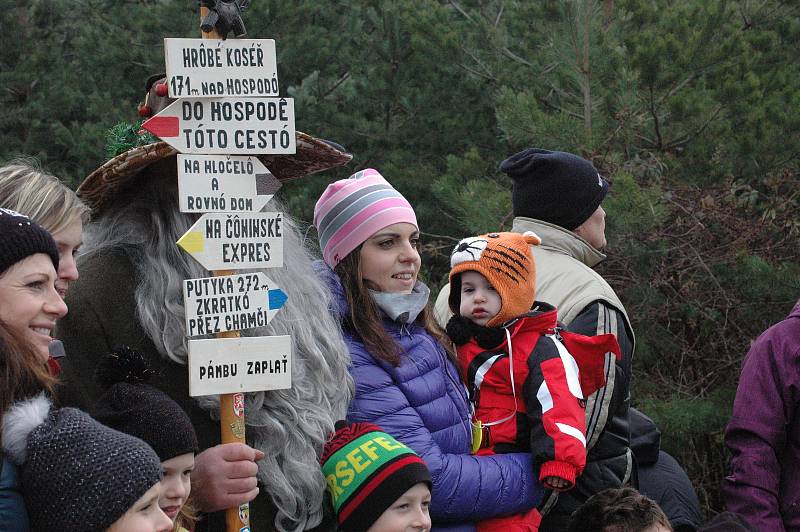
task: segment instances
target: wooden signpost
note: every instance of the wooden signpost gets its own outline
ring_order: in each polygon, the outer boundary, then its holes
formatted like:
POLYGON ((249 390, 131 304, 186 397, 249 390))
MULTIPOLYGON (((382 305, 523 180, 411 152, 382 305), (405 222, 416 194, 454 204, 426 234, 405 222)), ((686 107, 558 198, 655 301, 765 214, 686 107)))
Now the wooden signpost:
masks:
POLYGON ((157 136, 181 153, 224 154, 296 154, 294 103, 292 98, 237 98, 182 98, 172 103, 156 115, 143 123, 142 128, 157 136))
POLYGON ((268 212, 264 213, 205 213, 176 243, 208 270, 283 267, 283 257, 282 212, 268 212))
POLYGON ((282 307, 287 299, 286 294, 261 272, 237 275, 184 280, 183 290, 186 313, 186 330, 188 336, 204 335, 266 326, 282 307))
POLYGON ((233 391, 246 392, 291 388, 291 338, 287 336, 264 336, 221 339, 189 340, 190 355, 189 362, 189 388, 191 396, 198 396, 220 394, 229 394, 233 391))
POLYGON ((260 212, 282 185, 269 171, 256 156, 185 155, 178 154, 178 183, 180 208, 181 212, 234 212, 241 211, 260 212))
POLYGON ((207 39, 166 38, 164 42, 168 93, 171 98, 237 96, 279 96, 279 91, 275 45, 274 39, 240 39, 211 42, 207 39))
MULTIPOLYGON (((263 272, 234 275, 236 269, 283 267, 282 213, 259 213, 281 185, 255 155, 296 153, 294 107, 292 98, 280 98, 274 40, 243 39, 225 40, 216 32, 202 32, 203 39, 164 39, 168 94, 177 100, 141 126, 177 149, 181 212, 205 213, 176 243, 215 275, 210 278, 184 280, 187 335, 215 334, 216 339, 188 340, 190 396, 220 394, 221 443, 245 443, 245 392, 291 388, 292 345, 290 336, 239 337, 239 330, 267 325, 288 298, 263 272)), ((251 532, 248 502, 226 511, 226 532, 251 532)), ((208 13, 208 7, 200 7, 201 21, 208 13)))

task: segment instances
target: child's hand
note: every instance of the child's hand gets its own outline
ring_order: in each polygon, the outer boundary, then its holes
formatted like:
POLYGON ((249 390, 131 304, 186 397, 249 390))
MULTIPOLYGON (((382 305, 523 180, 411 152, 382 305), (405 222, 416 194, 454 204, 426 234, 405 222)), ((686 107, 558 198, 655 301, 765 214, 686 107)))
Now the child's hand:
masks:
POLYGON ((572 483, 565 479, 558 477, 553 476, 549 476, 542 479, 545 486, 551 489, 558 491, 563 491, 568 489, 572 487, 572 483))

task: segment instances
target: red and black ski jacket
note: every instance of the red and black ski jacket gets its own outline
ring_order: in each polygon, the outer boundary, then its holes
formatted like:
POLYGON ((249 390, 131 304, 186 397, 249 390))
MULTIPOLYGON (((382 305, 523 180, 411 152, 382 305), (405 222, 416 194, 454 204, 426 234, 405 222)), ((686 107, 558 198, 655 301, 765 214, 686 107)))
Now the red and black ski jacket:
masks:
POLYGON ((620 358, 619 346, 613 334, 586 336, 563 330, 558 326, 556 309, 550 305, 537 302, 530 313, 504 324, 501 335, 494 337, 500 342, 487 349, 487 340, 473 337, 457 348, 459 363, 475 408, 475 417, 485 425, 480 454, 529 451, 540 468, 539 479, 554 476, 565 479, 573 485, 586 464, 586 452, 584 398, 605 384, 605 353, 612 352, 620 358))

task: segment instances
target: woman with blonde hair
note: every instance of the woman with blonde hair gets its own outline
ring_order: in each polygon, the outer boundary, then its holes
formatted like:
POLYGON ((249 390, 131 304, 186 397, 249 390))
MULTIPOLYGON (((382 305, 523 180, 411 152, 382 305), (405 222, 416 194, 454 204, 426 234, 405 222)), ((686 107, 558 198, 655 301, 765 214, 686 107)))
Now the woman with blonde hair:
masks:
POLYGON ((0 167, 0 207, 10 209, 26 215, 50 232, 56 243, 59 255, 58 279, 55 287, 63 300, 70 283, 78 279, 78 274, 75 258, 82 243, 83 224, 89 221, 90 210, 78 197, 75 193, 56 177, 43 171, 30 161, 19 159, 0 167))

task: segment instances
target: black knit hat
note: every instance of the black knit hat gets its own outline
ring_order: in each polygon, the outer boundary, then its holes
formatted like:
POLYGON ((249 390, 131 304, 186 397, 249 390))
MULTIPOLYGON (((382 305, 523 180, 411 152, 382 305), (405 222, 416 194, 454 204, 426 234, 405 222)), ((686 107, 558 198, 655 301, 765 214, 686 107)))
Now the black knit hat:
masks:
POLYGON ((407 491, 418 483, 425 483, 431 488, 431 476, 424 461, 412 450, 385 432, 379 427, 370 423, 357 423, 350 425, 341 420, 335 424, 337 429, 326 445, 320 460, 341 530, 345 532, 366 532, 392 504, 407 491))
POLYGON ((105 384, 110 386, 98 401, 99 406, 93 415, 96 419, 109 427, 140 438, 153 448, 162 462, 187 453, 197 453, 199 448, 196 433, 189 416, 177 403, 163 392, 149 385, 144 382, 151 372, 141 354, 124 346, 115 350, 105 358, 97 377, 105 384))
POLYGON ((104 426, 82 411, 73 408, 53 409, 43 393, 35 398, 16 404, 3 416, 3 446, 6 453, 20 468, 20 484, 26 506, 29 510, 30 528, 33 532, 46 531, 104 531, 124 515, 139 499, 161 479, 162 471, 158 457, 148 445, 139 439, 104 426))
POLYGON ((59 261, 58 249, 52 237, 47 231, 24 215, 12 210, 0 207, 0 273, 4 272, 13 265, 29 256, 39 253, 43 253, 49 256, 56 270, 58 269, 59 261))
POLYGON ((570 153, 550 151, 536 148, 528 148, 508 158, 501 163, 500 170, 509 175, 513 181, 512 196, 514 216, 534 218, 560 226, 571 231, 578 227, 592 215, 607 194, 609 183, 603 178, 589 161, 570 153))

